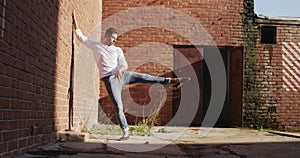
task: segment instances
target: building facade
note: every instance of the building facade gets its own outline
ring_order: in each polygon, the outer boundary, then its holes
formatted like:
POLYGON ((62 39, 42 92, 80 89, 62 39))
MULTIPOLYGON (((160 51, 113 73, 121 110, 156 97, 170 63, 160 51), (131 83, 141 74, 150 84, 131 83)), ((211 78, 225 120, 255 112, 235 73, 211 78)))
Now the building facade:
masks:
MULTIPOLYGON (((242 125, 242 78, 244 26, 243 22, 245 14, 245 2, 240 0, 226 1, 211 1, 206 0, 200 1, 137 1, 128 1, 124 2, 118 1, 107 1, 103 0, 103 31, 108 27, 115 27, 121 31, 118 44, 124 50, 126 58, 129 64, 129 70, 147 73, 154 75, 171 77, 189 75, 183 73, 188 71, 188 67, 183 62, 179 55, 185 58, 194 69, 195 76, 192 80, 197 80, 198 85, 189 87, 191 91, 189 100, 194 100, 197 104, 195 118, 191 123, 200 126, 204 117, 209 105, 211 89, 210 76, 208 67, 204 60, 208 56, 215 53, 216 49, 220 52, 224 65, 226 76, 224 80, 225 85, 228 78, 231 77, 224 100, 224 106, 218 123, 221 125, 242 125), (195 94, 199 94, 199 99, 195 99, 195 94), (119 20, 113 20, 118 17, 119 20), (131 28, 127 30, 123 28, 131 28)), ((160 96, 153 96, 153 98, 148 94, 150 85, 136 85, 125 88, 124 104, 129 122, 133 124, 138 122, 143 118, 140 113, 150 112, 136 107, 141 106, 157 106, 150 110, 153 112, 160 108, 160 113, 158 117, 158 123, 164 125, 169 123, 174 118, 182 100, 180 91, 172 91, 168 86, 166 100, 162 107, 160 102, 155 105, 150 105, 151 101, 160 96), (136 102, 138 105, 131 103, 136 102)), ((103 83, 101 87, 100 105, 107 114, 114 114, 114 110, 107 96, 103 83)), ((192 108, 188 102, 183 108, 192 108)), ((217 116, 217 112, 212 114, 217 116)), ((116 120, 115 116, 110 116, 116 120)), ((188 112, 184 115, 190 115, 188 112)))
POLYGON ((300 109, 299 98, 300 72, 299 65, 300 56, 299 30, 300 18, 284 17, 274 17, 258 16, 255 23, 258 28, 257 49, 257 67, 259 71, 258 74, 258 86, 259 84, 261 103, 260 114, 262 118, 261 123, 262 126, 270 127, 278 129, 288 129, 292 131, 299 131, 299 107, 300 109))

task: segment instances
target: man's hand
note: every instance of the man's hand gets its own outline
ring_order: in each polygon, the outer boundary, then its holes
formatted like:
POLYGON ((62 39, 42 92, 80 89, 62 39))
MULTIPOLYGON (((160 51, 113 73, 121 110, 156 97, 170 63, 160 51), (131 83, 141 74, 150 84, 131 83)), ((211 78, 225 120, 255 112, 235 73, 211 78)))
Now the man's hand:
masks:
POLYGON ((74 9, 72 14, 73 18, 73 25, 75 30, 79 28, 78 27, 76 16, 75 11, 74 9))
POLYGON ((116 73, 115 76, 118 80, 120 82, 122 78, 122 72, 125 70, 125 66, 122 65, 116 73))
POLYGON ((122 77, 122 71, 118 70, 115 75, 119 82, 121 81, 122 77))

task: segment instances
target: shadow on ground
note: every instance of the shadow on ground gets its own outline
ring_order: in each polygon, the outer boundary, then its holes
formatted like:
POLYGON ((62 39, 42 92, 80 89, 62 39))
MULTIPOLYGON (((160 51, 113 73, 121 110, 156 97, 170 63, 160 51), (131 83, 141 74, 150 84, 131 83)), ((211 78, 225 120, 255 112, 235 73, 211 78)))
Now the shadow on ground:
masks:
POLYGON ((66 142, 59 141, 51 143, 36 150, 28 152, 22 155, 18 156, 18 158, 40 157, 57 157, 61 158, 74 157, 131 157, 141 157, 145 158, 166 157, 218 157, 271 157, 300 157, 300 139, 299 134, 292 135, 285 133, 286 135, 239 128, 212 128, 208 134, 204 136, 199 135, 200 128, 190 127, 186 129, 182 127, 164 127, 167 132, 162 134, 157 131, 163 127, 154 127, 152 136, 131 135, 129 139, 124 141, 119 141, 119 135, 89 134, 84 142, 64 141, 66 142), (179 138, 175 135, 182 132, 179 138))

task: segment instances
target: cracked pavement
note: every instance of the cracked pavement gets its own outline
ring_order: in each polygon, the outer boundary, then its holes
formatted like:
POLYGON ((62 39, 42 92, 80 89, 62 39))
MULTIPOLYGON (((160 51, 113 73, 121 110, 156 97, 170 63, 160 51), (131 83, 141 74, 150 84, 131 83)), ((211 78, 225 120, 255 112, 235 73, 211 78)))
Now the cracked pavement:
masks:
POLYGON ((119 135, 88 134, 88 138, 85 138, 84 142, 69 141, 61 142, 54 142, 41 147, 35 150, 17 156, 17 158, 42 157, 74 158, 86 157, 90 158, 97 157, 104 157, 113 158, 117 157, 124 158, 128 157, 132 158, 139 157, 148 158, 164 157, 173 158, 204 157, 240 158, 249 157, 300 157, 300 133, 285 133, 281 132, 277 133, 261 132, 262 131, 240 128, 208 128, 204 129, 209 131, 207 135, 199 135, 200 127, 163 127, 169 132, 163 133, 158 133, 160 127, 154 127, 152 130, 153 136, 145 136, 131 135, 129 139, 125 141, 118 141, 119 135))

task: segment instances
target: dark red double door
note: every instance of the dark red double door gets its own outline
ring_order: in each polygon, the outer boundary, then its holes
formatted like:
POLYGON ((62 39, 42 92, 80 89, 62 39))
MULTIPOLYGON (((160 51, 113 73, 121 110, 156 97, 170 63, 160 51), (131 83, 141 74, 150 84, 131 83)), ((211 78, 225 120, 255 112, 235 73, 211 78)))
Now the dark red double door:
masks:
MULTIPOLYGON (((192 123, 193 126, 200 126, 208 108, 211 97, 211 79, 209 74, 209 70, 204 59, 205 54, 210 53, 214 53, 211 51, 216 51, 216 48, 210 47, 195 48, 195 47, 181 47, 174 47, 174 74, 181 76, 189 76, 189 69, 193 68, 196 75, 190 76, 192 81, 198 81, 198 87, 190 87, 193 88, 198 88, 200 91, 199 101, 197 111, 192 123), (189 65, 186 64, 188 60, 189 65)), ((217 122, 216 126, 241 126, 242 122, 242 82, 243 78, 242 74, 243 66, 243 51, 242 47, 236 48, 217 48, 218 53, 222 56, 226 72, 227 82, 227 92, 222 111, 217 122)), ((179 108, 181 98, 180 97, 181 89, 179 89, 174 91, 173 108, 173 114, 174 116, 179 108)))

